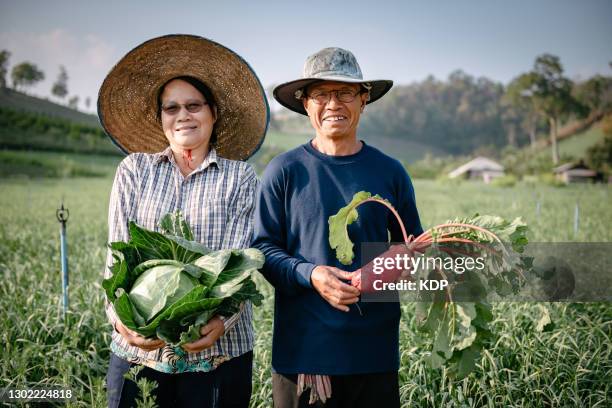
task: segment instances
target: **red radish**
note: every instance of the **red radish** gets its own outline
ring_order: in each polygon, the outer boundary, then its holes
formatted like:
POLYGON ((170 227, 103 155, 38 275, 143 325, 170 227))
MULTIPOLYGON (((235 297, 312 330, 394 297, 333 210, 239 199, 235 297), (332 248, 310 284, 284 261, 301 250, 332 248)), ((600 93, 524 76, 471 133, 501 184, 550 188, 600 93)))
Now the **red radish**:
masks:
MULTIPOLYGON (((417 252, 422 254, 434 243, 456 243, 471 244, 482 249, 488 250, 492 249, 476 241, 455 236, 472 231, 477 231, 489 236, 495 241, 501 244, 501 240, 497 235, 486 229, 475 225, 464 223, 446 223, 435 226, 424 232, 415 238, 412 235, 408 236, 404 225, 399 215, 393 206, 383 199, 375 197, 371 197, 360 202, 352 208, 355 208, 367 202, 376 202, 385 206, 393 213, 399 224, 403 235, 404 241, 403 245, 395 245, 378 257, 385 258, 395 258, 396 255, 407 255, 411 257, 417 252)), ((373 276, 371 272, 374 266, 374 259, 370 263, 359 269, 351 281, 351 285, 357 288, 364 293, 376 292, 372 285, 373 276), (363 282, 362 271, 366 271, 367 282, 363 282)), ((385 272, 375 277, 383 282, 389 283, 397 281, 405 270, 398 268, 385 268, 385 272)))

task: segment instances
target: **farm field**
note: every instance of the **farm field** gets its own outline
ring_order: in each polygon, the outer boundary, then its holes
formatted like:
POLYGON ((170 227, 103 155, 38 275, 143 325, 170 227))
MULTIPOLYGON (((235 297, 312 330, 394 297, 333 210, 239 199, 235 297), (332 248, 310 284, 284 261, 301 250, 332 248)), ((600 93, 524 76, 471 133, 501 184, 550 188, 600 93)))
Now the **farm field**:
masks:
MULTIPOLYGON (((2 348, 0 352, 0 387, 46 385, 61 385, 71 388, 78 397, 69 406, 96 407, 106 405, 103 381, 108 359, 110 332, 103 310, 102 271, 105 256, 106 214, 112 177, 54 179, 0 178, 0 309, 3 317, 0 321, 2 348), (70 312, 65 323, 61 317, 61 294, 58 225, 54 212, 62 198, 70 211, 68 230, 70 273, 70 312)), ((544 310, 541 304, 497 304, 494 326, 498 339, 482 357, 476 371, 461 381, 450 379, 444 370, 431 370, 424 361, 428 351, 416 331, 413 305, 405 304, 400 328, 401 350, 400 389, 403 407, 607 407, 612 396, 612 305, 603 303, 546 304, 555 328, 539 333, 533 326, 544 310)), ((537 242, 593 242, 612 241, 612 208, 610 204, 610 187, 586 185, 561 188, 523 184, 507 189, 473 183, 449 184, 417 180, 414 184, 424 227, 455 217, 491 213, 509 218, 521 215, 531 228, 530 239, 537 242), (579 231, 575 234, 573 225, 576 203, 580 211, 579 231)), ((262 307, 255 309, 256 340, 252 407, 272 407, 270 366, 273 305, 271 288, 262 278, 257 283, 266 298, 262 307)))
POLYGON ((21 92, 17 92, 11 89, 4 89, 0 96, 0 107, 6 107, 22 111, 39 113, 54 117, 63 118, 78 123, 96 127, 100 126, 99 121, 96 115, 81 112, 63 105, 58 104, 57 101, 46 100, 25 94, 21 92))
POLYGON ((30 151, 0 150, 0 177, 7 177, 15 175, 26 176, 34 178, 47 177, 55 178, 78 177, 112 177, 122 157, 109 155, 90 155, 53 152, 30 151))

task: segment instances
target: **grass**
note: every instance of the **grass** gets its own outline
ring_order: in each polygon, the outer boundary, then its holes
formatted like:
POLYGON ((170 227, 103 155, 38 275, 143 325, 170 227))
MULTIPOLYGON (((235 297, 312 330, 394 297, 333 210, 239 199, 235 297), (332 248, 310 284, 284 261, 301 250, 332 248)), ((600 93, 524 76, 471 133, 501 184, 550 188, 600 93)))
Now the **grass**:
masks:
POLYGON ((116 167, 120 160, 119 156, 84 155, 80 155, 50 152, 17 151, 6 151, 0 151, 0 177, 20 177, 39 178, 43 177, 54 178, 85 177, 106 177, 114 174, 116 167))
MULTIPOLYGON (((585 158, 587 150, 592 146, 603 140, 603 132, 599 125, 595 125, 584 131, 559 141, 558 145, 560 157, 572 157, 575 159, 585 158)), ((550 146, 546 146, 538 151, 535 158, 545 158, 550 159, 552 154, 550 146)), ((524 148, 529 150, 529 147, 524 148)))
POLYGON ((293 134, 275 131, 270 131, 266 134, 266 138, 264 142, 264 146, 275 148, 285 151, 287 151, 307 142, 312 138, 312 136, 303 134, 293 134))
MULTIPOLYGON (((103 382, 109 354, 110 330, 103 311, 103 292, 100 286, 105 255, 107 201, 112 181, 110 176, 94 178, 46 179, 0 179, 0 309, 4 316, 0 321, 0 386, 64 385, 72 389, 78 397, 68 406, 97 407, 106 405, 103 382), (54 212, 62 198, 69 209, 68 233, 70 269, 70 311, 66 322, 61 317, 58 224, 54 212)), ((427 346, 415 330, 414 305, 404 304, 400 329, 401 347, 400 391, 404 407, 604 407, 609 403, 612 392, 609 380, 612 376, 612 306, 604 303, 547 305, 556 327, 549 331, 537 332, 532 324, 542 312, 540 304, 497 304, 494 325, 498 339, 481 359, 476 372, 460 382, 450 379, 445 370, 432 370, 426 364, 427 346)), ((531 239, 538 241, 611 241, 612 207, 601 204, 609 201, 609 187, 588 185, 557 188, 519 183, 511 188, 498 188, 470 182, 448 184, 418 180, 414 183, 424 226, 440 222, 450 217, 486 213, 498 214, 507 217, 522 216, 531 226, 531 239), (580 232, 574 237, 572 222, 574 207, 578 200, 582 213, 580 232), (535 211, 539 200, 540 212, 535 211)), ((273 289, 260 278, 257 282, 265 297, 263 306, 255 309, 256 336, 252 407, 271 407, 271 382, 270 369, 273 303, 273 289)), ((88 156, 72 158, 81 164, 88 156)))
POLYGON ((416 197, 423 225, 435 225, 453 217, 470 216, 476 213, 485 214, 494 214, 507 218, 522 217, 529 226, 529 240, 536 242, 612 242, 612 232, 609 227, 612 222, 612 207, 601 203, 609 202, 612 192, 609 186, 587 184, 570 186, 559 188, 547 185, 521 182, 510 188, 502 188, 477 182, 465 181, 440 182, 425 180, 416 180, 415 185, 416 197), (579 207, 580 223, 578 234, 574 234, 573 224, 576 203, 579 207))
POLYGON ((575 157, 584 158, 588 149, 592 146, 600 142, 603 138, 603 132, 600 126, 594 126, 583 132, 561 141, 559 147, 560 155, 570 155, 575 157))
MULTIPOLYGON (((119 162, 123 159, 124 155, 89 154, 48 151, 18 150, 0 150, 0 178, 63 178, 86 177, 112 177, 119 162)), ((260 175, 271 158, 283 151, 278 148, 265 144, 249 161, 255 168, 260 175)))

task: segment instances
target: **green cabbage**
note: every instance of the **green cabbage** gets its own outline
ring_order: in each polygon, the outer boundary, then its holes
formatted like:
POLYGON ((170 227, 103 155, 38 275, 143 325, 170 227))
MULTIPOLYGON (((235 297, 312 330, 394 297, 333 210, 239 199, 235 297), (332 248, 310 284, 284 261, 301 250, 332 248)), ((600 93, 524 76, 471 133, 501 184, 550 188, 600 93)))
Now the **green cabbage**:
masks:
POLYGON ((200 328, 215 314, 227 316, 234 314, 239 310, 241 302, 250 301, 259 306, 263 298, 252 280, 253 274, 264 265, 264 255, 254 248, 213 251, 194 241, 190 229, 179 213, 166 215, 160 223, 162 232, 149 231, 131 222, 129 226, 131 239, 127 242, 112 242, 110 246, 115 261, 111 267, 112 276, 102 282, 107 298, 112 303, 119 318, 126 327, 146 337, 157 337, 171 344, 178 345, 197 340, 200 328))
POLYGON ((149 269, 137 278, 132 287, 129 293, 129 298, 141 315, 148 321, 167 306, 173 304, 190 291, 199 283, 185 272, 181 266, 169 265, 160 265, 149 269))

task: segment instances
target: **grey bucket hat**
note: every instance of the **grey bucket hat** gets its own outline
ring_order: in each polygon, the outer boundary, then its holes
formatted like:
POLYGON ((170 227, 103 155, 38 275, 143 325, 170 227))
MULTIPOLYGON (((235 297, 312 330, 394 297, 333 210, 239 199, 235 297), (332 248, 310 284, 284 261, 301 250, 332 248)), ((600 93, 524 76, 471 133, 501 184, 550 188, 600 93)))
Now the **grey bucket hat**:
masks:
POLYGON ((302 78, 278 85, 273 92, 274 98, 285 107, 300 114, 307 115, 301 100, 303 90, 309 85, 317 82, 332 81, 363 84, 370 90, 370 96, 367 103, 371 103, 377 100, 390 90, 393 84, 392 80, 364 80, 358 63, 355 57, 350 51, 336 47, 328 47, 308 57, 304 65, 302 78))

